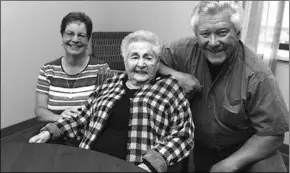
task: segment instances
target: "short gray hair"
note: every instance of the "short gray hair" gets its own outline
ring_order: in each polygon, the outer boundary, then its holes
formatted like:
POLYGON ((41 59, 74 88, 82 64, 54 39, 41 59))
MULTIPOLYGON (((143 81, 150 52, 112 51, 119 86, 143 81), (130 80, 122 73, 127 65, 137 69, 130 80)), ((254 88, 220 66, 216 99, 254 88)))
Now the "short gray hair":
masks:
POLYGON ((203 13, 211 14, 215 14, 222 11, 226 9, 230 9, 232 12, 230 19, 230 20, 233 24, 236 31, 238 34, 242 29, 243 17, 244 13, 243 9, 239 3, 234 1, 201 1, 192 11, 190 23, 193 31, 194 31, 194 34, 196 34, 196 27, 199 20, 200 14, 203 13))
POLYGON ((157 35, 149 31, 140 30, 129 34, 124 38, 121 44, 121 53, 123 57, 124 58, 128 56, 128 47, 132 42, 136 42, 141 41, 147 42, 153 45, 153 50, 155 54, 159 57, 159 55, 161 51, 161 44, 159 39, 157 35))

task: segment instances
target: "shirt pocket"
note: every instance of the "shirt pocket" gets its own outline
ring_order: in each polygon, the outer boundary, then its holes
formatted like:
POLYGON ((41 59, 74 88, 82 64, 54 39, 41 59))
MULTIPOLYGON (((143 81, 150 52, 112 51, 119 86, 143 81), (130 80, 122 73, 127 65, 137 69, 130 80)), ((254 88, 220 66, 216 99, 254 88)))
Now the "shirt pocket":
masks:
POLYGON ((249 124, 249 120, 245 112, 245 106, 243 101, 241 100, 243 99, 236 99, 232 101, 231 101, 227 98, 225 98, 223 103, 222 104, 222 112, 220 121, 226 126, 231 129, 236 130, 240 130, 247 129, 249 124))

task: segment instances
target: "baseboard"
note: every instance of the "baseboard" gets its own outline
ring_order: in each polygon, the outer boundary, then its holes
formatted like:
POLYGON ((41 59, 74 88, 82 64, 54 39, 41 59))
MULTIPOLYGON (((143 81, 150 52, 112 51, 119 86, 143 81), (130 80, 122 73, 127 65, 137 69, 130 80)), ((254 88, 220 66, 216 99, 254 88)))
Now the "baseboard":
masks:
POLYGON ((18 132, 35 126, 41 123, 39 122, 38 122, 36 118, 32 118, 30 119, 29 119, 25 121, 9 126, 2 129, 1 130, 1 138, 3 138, 18 132))

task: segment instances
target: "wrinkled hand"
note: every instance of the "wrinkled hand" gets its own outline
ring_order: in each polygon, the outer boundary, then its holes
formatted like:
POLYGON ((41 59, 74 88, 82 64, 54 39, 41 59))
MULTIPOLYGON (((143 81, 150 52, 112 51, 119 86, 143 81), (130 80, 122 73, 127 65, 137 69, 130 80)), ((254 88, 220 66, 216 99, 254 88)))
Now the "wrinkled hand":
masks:
POLYGON ((76 109, 66 109, 66 110, 62 112, 60 116, 63 118, 66 118, 75 117, 81 112, 76 109))
POLYGON ((42 132, 34 136, 29 139, 29 143, 43 143, 47 142, 50 138, 50 134, 49 131, 42 131, 42 132))
POLYGON ((209 171, 212 172, 237 172, 238 170, 234 163, 227 162, 226 160, 223 160, 219 162, 212 166, 211 170, 209 171))
POLYGON ((183 73, 179 72, 179 73, 175 75, 175 77, 179 82, 185 91, 186 95, 188 98, 192 98, 195 93, 201 91, 202 87, 200 83, 197 78, 196 78, 192 75, 185 73, 183 73))
POLYGON ((143 163, 142 163, 137 166, 148 172, 151 172, 149 168, 143 163))

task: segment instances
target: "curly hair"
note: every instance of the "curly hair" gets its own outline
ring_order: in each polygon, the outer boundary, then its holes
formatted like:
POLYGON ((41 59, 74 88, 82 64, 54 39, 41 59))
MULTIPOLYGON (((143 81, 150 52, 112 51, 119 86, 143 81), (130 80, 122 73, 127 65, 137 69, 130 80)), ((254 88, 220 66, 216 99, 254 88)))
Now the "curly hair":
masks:
POLYGON ((193 10, 191 16, 190 22, 192 29, 194 32, 195 35, 196 33, 196 27, 199 21, 200 14, 215 14, 222 11, 227 9, 230 10, 231 10, 231 15, 230 20, 233 24, 236 31, 238 34, 242 29, 243 17, 243 13, 244 13, 243 9, 239 3, 234 1, 201 1, 193 10))
POLYGON ((123 57, 123 58, 127 57, 128 53, 128 46, 133 42, 144 41, 149 43, 153 45, 153 50, 155 54, 159 57, 158 55, 160 54, 161 50, 161 44, 159 39, 157 35, 149 31, 140 30, 129 34, 123 39, 121 46, 121 53, 123 57))

